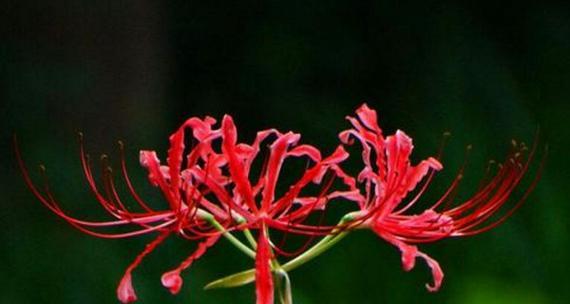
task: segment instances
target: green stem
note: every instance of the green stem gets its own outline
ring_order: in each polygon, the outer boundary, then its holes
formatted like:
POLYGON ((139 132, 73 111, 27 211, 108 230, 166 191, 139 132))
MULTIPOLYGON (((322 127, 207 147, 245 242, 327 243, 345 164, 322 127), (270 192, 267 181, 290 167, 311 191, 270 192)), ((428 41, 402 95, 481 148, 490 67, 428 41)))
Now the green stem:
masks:
POLYGON ((247 240, 251 246, 254 250, 257 248, 257 243, 250 230, 245 228, 243 232, 247 240))
MULTIPOLYGON (((343 225, 348 224, 348 227, 333 230, 331 235, 324 237, 323 239, 306 251, 292 260, 280 267, 276 260, 272 261, 272 267, 273 271, 289 271, 294 269, 311 260, 330 248, 346 236, 351 228, 355 228, 349 223, 359 216, 357 211, 346 215, 340 220, 339 225, 343 225)), ((227 288, 241 286, 253 282, 255 279, 255 268, 230 275, 214 281, 206 285, 204 289, 223 288, 227 288)))
POLYGON ((281 268, 274 271, 274 275, 278 302, 280 304, 293 304, 292 298, 291 285, 290 280, 287 273, 281 268))
MULTIPOLYGON (((341 240, 348 234, 349 230, 345 228, 341 231, 339 233, 339 229, 332 230, 331 235, 328 235, 322 239, 316 244, 306 251, 282 266, 285 271, 290 271, 300 266, 318 256, 324 252, 329 249, 341 240)), ((354 220, 354 214, 350 213, 344 216, 339 222, 339 225, 343 225, 353 220, 354 220)))
MULTIPOLYGON (((244 228, 243 232, 248 242, 253 249, 254 250, 256 250, 257 246, 257 244, 256 240, 253 236, 251 232, 248 228, 244 228)), ((234 217, 239 225, 247 223, 246 222, 245 218, 242 217, 238 215, 234 217)))
POLYGON ((222 232, 224 237, 228 240, 237 248, 245 254, 252 258, 253 259, 255 259, 256 254, 253 250, 243 243, 228 231, 217 221, 212 217, 206 217, 205 219, 213 226, 219 231, 222 232))

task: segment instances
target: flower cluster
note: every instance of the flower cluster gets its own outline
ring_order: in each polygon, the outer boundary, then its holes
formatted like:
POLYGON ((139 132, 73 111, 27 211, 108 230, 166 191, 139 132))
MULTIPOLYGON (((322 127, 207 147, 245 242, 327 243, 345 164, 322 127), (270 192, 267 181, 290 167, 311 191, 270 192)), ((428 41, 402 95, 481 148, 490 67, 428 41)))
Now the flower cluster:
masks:
POLYGON ((423 259, 432 270, 433 283, 426 285, 429 291, 439 290, 443 279, 443 272, 437 261, 417 249, 417 244, 435 241, 444 238, 477 234, 499 225, 519 207, 537 182, 538 175, 519 201, 500 215, 495 216, 522 180, 534 155, 536 144, 529 152, 524 144, 514 144, 511 151, 494 176, 483 181, 479 190, 464 202, 454 202, 454 194, 463 175, 462 169, 441 198, 420 213, 410 214, 410 210, 421 198, 436 172, 443 168, 439 158, 431 157, 415 165, 411 164, 410 157, 413 147, 411 138, 401 131, 385 137, 378 124, 376 112, 364 104, 356 110, 356 117, 347 117, 352 127, 339 134, 339 146, 329 155, 323 156, 317 147, 300 143, 300 134, 272 129, 260 131, 251 143, 240 142, 232 116, 226 115, 218 126, 214 118, 190 118, 170 136, 170 145, 165 163, 161 163, 155 151, 140 151, 140 164, 147 169, 149 182, 163 193, 167 208, 155 210, 138 195, 128 175, 124 158, 124 149, 121 142, 121 173, 127 188, 138 207, 136 211, 127 208, 116 189, 112 172, 103 155, 102 182, 96 181, 81 139, 80 156, 85 177, 98 202, 114 219, 107 221, 88 221, 75 218, 64 211, 51 193, 46 179, 44 190, 34 185, 17 148, 18 159, 26 182, 34 194, 47 208, 82 232, 102 238, 124 238, 153 233, 158 234, 126 269, 117 289, 117 297, 123 304, 137 300, 131 273, 155 248, 172 234, 196 243, 195 250, 177 266, 163 274, 160 282, 173 294, 179 293, 183 283, 181 272, 188 268, 223 236, 246 255, 255 260, 255 268, 211 283, 208 288, 238 286, 255 281, 257 303, 273 303, 276 288, 280 303, 289 303, 291 299, 288 272, 322 253, 355 229, 368 228, 401 251, 404 271, 412 270, 417 257, 423 259), (351 202, 355 208, 336 224, 323 223, 323 213, 337 201, 351 202), (361 168, 354 178, 343 169, 342 164, 350 155, 344 148, 356 143, 361 150, 361 168), (283 185, 282 168, 296 159, 304 160, 307 165, 296 181, 283 185), (274 237, 279 234, 284 238, 288 234, 303 236, 307 242, 299 249, 289 253, 274 237), (280 264, 279 257, 291 258, 284 265, 280 264), (314 238, 321 239, 312 245, 314 238))

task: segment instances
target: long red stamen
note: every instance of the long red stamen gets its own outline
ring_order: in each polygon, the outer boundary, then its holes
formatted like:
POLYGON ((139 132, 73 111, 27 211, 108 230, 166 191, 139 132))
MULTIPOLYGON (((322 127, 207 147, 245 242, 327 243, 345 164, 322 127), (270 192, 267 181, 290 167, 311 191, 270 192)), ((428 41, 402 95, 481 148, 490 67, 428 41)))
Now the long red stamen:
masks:
POLYGON ((120 152, 121 170, 123 178, 127 187, 130 192, 130 193, 135 200, 142 208, 148 212, 154 212, 154 210, 148 206, 148 204, 143 201, 135 190, 129 177, 127 170, 125 158, 125 151, 124 144, 122 141, 118 141, 119 148, 120 152))

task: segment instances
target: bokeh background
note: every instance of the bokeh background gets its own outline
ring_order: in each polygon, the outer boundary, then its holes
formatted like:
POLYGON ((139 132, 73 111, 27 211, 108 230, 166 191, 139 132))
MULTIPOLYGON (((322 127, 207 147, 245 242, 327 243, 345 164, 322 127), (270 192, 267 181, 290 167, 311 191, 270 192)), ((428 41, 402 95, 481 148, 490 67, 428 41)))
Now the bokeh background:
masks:
MULTIPOLYGON (((11 135, 17 132, 23 153, 36 179, 36 164, 46 163, 53 191, 70 212, 88 218, 104 218, 81 175, 75 132, 84 131, 90 154, 108 153, 117 160, 116 139, 127 142, 127 160, 137 187, 157 205, 161 204, 160 195, 146 183, 144 171, 137 164, 138 149, 155 149, 164 157, 168 136, 186 117, 231 113, 235 118, 243 139, 250 140, 256 130, 270 127, 301 132, 305 141, 332 152, 339 131, 349 126, 343 118, 364 101, 378 109, 384 129, 389 133, 402 128, 415 139, 415 162, 435 153, 444 131, 453 132, 444 157, 445 168, 424 200, 427 204, 441 194, 463 161, 465 145, 474 144, 460 198, 472 193, 489 159, 503 159, 512 138, 531 142, 540 125, 540 147, 548 143, 550 150, 543 178, 522 209, 505 224, 488 233, 470 238, 445 240, 421 248, 439 261, 447 275, 442 290, 432 295, 423 286, 432 279, 427 268, 421 261, 411 273, 402 272, 399 252, 369 232, 357 232, 318 259, 291 273, 295 303, 562 303, 569 295, 567 284, 569 264, 568 208, 570 84, 570 7, 556 2, 529 3, 496 1, 489 3, 370 1, 287 1, 280 4, 256 1, 3 1, 0 17, 0 120, 2 173, 0 177, 0 303, 115 303, 115 287, 127 265, 152 237, 123 240, 103 240, 80 234, 40 205, 23 184, 11 145, 11 135)), ((203 291, 201 287, 212 280, 253 265, 223 240, 185 274, 185 284, 179 296, 172 296, 159 284, 160 274, 179 262, 193 248, 189 243, 172 239, 153 253, 133 275, 140 303, 252 303, 255 295, 252 286, 228 290, 203 291)))

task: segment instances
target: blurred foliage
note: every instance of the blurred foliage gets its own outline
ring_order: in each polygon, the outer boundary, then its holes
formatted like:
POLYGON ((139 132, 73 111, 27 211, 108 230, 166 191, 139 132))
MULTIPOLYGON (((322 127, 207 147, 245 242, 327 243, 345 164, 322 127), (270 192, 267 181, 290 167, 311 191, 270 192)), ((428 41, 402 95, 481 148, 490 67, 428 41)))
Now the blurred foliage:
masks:
MULTIPOLYGON (((79 233, 39 205, 20 178, 11 146, 11 134, 17 132, 26 158, 36 178, 35 165, 45 160, 54 192, 72 213, 92 219, 103 216, 81 177, 75 132, 82 129, 91 154, 109 153, 117 158, 115 139, 127 141, 128 162, 137 187, 160 206, 160 195, 146 184, 145 173, 137 164, 138 149, 155 149, 164 157, 170 132, 189 116, 233 114, 243 139, 250 140, 256 130, 270 127, 301 132, 305 141, 332 152, 338 132, 348 126, 343 118, 364 100, 379 110, 382 125, 389 134, 400 127, 415 139, 415 161, 435 153, 444 130, 454 133, 443 158, 446 167, 426 197, 426 204, 444 190, 463 161, 464 146, 473 144, 464 197, 473 191, 488 159, 504 156, 512 137, 530 142, 540 125, 541 146, 548 142, 551 149, 544 177, 524 207, 507 223, 489 233, 466 239, 445 240, 422 248, 439 261, 447 275, 441 292, 429 294, 422 285, 430 280, 429 271, 422 262, 408 274, 401 270, 399 252, 371 233, 358 232, 315 261, 291 273, 295 303, 560 303, 569 296, 566 284, 569 248, 567 187, 570 168, 568 152, 570 102, 570 8, 565 4, 553 2, 441 2, 361 1, 281 2, 243 1, 232 3, 213 1, 57 1, 7 1, 0 16, 1 150, 0 259, 3 263, 0 279, 0 303, 114 303, 116 286, 125 268, 151 237, 117 241, 96 239, 79 233)), ((179 296, 171 297, 158 281, 162 272, 177 264, 192 248, 192 244, 172 239, 150 256, 133 275, 141 303, 249 303, 255 298, 252 286, 231 290, 202 291, 202 285, 221 276, 253 266, 251 262, 222 241, 185 274, 186 282, 179 296)))

